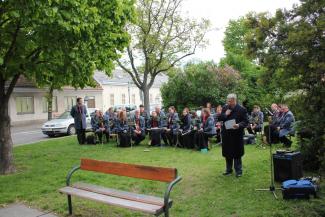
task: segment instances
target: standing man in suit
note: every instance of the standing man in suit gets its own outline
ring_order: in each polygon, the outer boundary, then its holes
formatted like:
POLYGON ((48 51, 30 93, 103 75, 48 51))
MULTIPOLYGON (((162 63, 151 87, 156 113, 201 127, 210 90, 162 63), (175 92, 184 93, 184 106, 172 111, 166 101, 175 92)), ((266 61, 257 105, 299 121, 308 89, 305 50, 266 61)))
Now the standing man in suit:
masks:
POLYGON ((223 121, 222 132, 222 153, 226 160, 226 170, 222 175, 231 175, 233 170, 233 163, 236 174, 236 177, 242 177, 242 159, 241 159, 244 154, 244 140, 243 142, 244 130, 248 124, 247 110, 243 107, 237 104, 237 98, 236 94, 229 94, 227 97, 227 103, 222 109, 222 111, 218 115, 221 121, 223 121), (227 121, 236 121, 230 128, 226 129, 225 125, 227 121))
POLYGON ((74 119, 74 126, 76 130, 77 136, 78 141, 80 145, 85 144, 86 139, 85 132, 87 125, 86 121, 87 109, 85 105, 83 103, 83 99, 80 97, 78 97, 77 100, 77 104, 74 106, 72 108, 70 112, 71 115, 74 119))

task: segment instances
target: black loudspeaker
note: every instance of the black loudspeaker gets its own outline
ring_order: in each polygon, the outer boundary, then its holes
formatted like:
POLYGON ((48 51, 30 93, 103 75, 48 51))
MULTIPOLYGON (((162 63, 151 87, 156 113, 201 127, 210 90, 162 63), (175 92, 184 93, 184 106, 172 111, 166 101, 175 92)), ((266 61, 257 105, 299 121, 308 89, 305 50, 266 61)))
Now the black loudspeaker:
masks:
POLYGON ((297 180, 303 176, 302 165, 302 157, 300 152, 296 152, 286 153, 278 152, 275 154, 273 154, 274 170, 274 177, 275 181, 280 182, 282 182, 288 180, 293 179, 297 180))

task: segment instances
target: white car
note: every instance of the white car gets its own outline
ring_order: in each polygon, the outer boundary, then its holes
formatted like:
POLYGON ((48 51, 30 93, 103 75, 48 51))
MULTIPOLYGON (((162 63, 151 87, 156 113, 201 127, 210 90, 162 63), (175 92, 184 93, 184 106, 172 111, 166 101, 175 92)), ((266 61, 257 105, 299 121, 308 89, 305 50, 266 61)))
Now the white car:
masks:
MULTIPOLYGON (((50 137, 54 137, 57 135, 72 135, 76 133, 76 131, 74 125, 74 118, 70 115, 70 111, 65 111, 67 112, 62 113, 58 118, 48 121, 43 124, 42 129, 43 134, 47 135, 50 137)), ((91 130, 91 119, 88 109, 87 112, 86 120, 87 124, 87 130, 91 130)))

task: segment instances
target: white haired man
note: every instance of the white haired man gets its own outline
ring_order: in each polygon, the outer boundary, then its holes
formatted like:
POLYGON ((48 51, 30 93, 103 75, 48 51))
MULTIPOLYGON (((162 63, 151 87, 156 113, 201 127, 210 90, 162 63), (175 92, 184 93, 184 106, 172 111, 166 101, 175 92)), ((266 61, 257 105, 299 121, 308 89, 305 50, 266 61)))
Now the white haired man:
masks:
POLYGON ((223 107, 221 112, 217 115, 219 116, 219 120, 223 121, 222 132, 222 154, 226 160, 226 170, 222 175, 231 175, 233 170, 233 164, 236 173, 236 177, 242 177, 242 159, 241 159, 244 154, 244 143, 243 139, 244 133, 244 129, 248 126, 247 110, 243 107, 237 104, 237 98, 236 94, 229 94, 227 97, 227 104, 223 107))

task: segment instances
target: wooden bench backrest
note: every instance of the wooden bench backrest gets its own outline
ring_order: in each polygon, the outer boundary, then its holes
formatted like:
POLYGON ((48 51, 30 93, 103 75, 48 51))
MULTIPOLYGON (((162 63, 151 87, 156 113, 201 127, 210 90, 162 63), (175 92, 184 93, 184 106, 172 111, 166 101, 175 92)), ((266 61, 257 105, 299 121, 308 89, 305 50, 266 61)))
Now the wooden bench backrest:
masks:
POLYGON ((122 163, 114 162, 109 162, 101 161, 90 159, 81 159, 81 164, 80 168, 83 170, 100 172, 103 173, 130 177, 143 179, 159 181, 164 182, 170 182, 177 178, 177 168, 169 168, 155 167, 139 165, 122 163))

